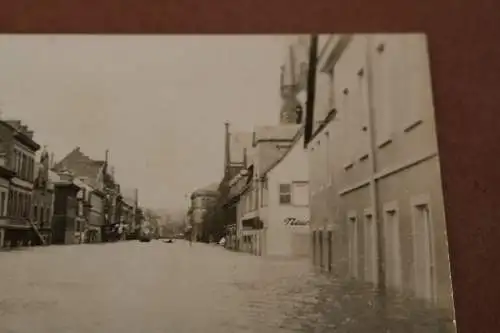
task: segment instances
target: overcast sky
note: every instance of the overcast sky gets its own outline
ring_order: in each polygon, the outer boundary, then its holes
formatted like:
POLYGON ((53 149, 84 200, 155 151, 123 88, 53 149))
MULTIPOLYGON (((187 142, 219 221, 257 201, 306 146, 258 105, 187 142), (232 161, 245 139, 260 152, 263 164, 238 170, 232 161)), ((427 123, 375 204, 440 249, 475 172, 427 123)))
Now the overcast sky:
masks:
POLYGON ((138 187, 141 205, 158 208, 183 208, 186 203, 185 194, 219 180, 222 175, 224 122, 229 121, 234 129, 251 130, 254 124, 277 124, 280 104, 279 93, 279 74, 285 51, 282 36, 100 36, 52 35, 24 36, 2 35, 0 39, 0 108, 3 118, 16 118, 26 122, 35 132, 35 140, 55 153, 57 161, 78 145, 84 153, 95 159, 104 159, 105 150, 109 148, 111 162, 115 167, 117 180, 125 187, 138 187))

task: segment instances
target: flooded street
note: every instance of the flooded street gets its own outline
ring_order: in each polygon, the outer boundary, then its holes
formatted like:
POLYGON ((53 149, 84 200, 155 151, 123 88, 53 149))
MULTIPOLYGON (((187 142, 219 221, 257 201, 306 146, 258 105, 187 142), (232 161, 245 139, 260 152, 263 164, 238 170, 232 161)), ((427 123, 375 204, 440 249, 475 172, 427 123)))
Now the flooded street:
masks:
POLYGON ((375 306, 364 291, 352 292, 345 286, 336 285, 328 275, 313 272, 308 260, 296 260, 277 258, 264 258, 228 251, 221 247, 196 243, 191 248, 185 240, 167 244, 160 241, 146 243, 128 242, 88 245, 33 248, 10 252, 0 252, 2 275, 0 282, 0 331, 5 333, 50 332, 164 332, 187 333, 204 332, 211 333, 260 332, 388 332, 446 332, 433 322, 415 327, 411 325, 411 314, 390 321, 377 317, 375 306))

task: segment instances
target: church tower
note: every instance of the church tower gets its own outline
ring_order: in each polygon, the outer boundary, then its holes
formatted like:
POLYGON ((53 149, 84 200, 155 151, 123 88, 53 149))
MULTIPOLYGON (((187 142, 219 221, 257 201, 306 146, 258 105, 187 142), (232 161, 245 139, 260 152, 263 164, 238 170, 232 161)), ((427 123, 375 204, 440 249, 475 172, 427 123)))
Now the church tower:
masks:
POLYGON ((299 36, 294 42, 288 45, 286 58, 284 64, 281 68, 280 87, 280 93, 282 101, 282 105, 280 111, 280 124, 301 124, 303 121, 305 111, 297 97, 298 93, 305 88, 306 82, 308 65, 307 64, 307 56, 308 44, 299 36))

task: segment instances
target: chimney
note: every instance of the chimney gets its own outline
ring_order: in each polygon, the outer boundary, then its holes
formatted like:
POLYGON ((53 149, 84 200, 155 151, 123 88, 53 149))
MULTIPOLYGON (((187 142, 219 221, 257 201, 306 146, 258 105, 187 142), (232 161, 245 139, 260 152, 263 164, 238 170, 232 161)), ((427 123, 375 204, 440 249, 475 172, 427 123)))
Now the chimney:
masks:
POLYGON ((109 149, 106 149, 105 154, 105 162, 108 163, 109 161, 109 149))
POLYGON ((225 155, 224 166, 225 174, 226 172, 227 174, 230 163, 230 139, 229 124, 227 121, 225 124, 225 155))
POLYGON ((55 164, 55 154, 53 153, 50 154, 49 164, 49 168, 53 168, 55 164))

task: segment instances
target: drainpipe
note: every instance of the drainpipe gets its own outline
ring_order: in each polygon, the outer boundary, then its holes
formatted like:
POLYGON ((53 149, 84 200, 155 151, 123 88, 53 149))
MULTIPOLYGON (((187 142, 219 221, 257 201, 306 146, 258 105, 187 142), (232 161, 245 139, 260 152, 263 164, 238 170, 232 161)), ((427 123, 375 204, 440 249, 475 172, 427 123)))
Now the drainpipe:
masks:
POLYGON ((385 263, 384 240, 384 227, 382 218, 379 209, 378 185, 375 176, 377 169, 377 152, 376 139, 375 114, 376 110, 374 105, 373 92, 374 81, 373 78, 372 39, 370 36, 366 36, 367 45, 366 58, 367 97, 368 107, 368 131, 370 146, 370 163, 371 171, 370 184, 371 204, 373 208, 373 220, 376 224, 377 228, 378 274, 377 280, 378 288, 383 299, 386 294, 385 275, 385 263))

